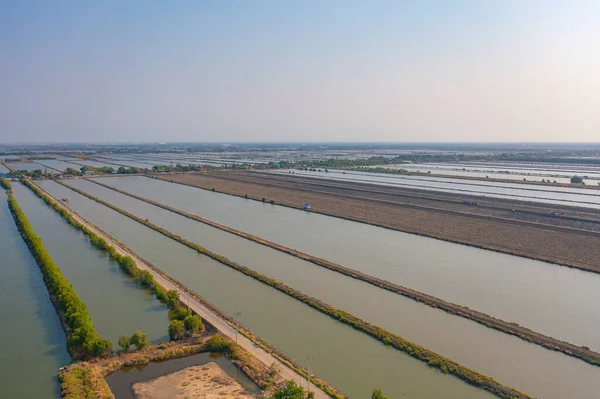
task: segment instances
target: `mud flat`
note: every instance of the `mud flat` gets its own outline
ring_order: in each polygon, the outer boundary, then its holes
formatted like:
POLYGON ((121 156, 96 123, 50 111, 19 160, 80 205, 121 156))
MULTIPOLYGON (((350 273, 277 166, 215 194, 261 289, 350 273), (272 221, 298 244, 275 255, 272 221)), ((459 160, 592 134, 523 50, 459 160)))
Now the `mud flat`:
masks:
POLYGON ((254 398, 241 385, 228 375, 214 362, 211 362, 201 366, 193 366, 177 372, 157 378, 149 382, 133 384, 133 389, 135 397, 141 399, 180 399, 194 397, 212 399, 220 398, 225 399, 249 399, 254 398))

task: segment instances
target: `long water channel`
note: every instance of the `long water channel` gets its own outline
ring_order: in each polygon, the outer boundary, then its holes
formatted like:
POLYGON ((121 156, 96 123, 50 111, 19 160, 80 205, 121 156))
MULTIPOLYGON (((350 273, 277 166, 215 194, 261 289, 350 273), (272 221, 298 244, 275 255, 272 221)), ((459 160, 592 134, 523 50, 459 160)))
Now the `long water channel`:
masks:
POLYGON ((70 357, 67 351, 65 335, 54 307, 51 302, 39 268, 17 229, 7 204, 7 197, 4 190, 0 188, 0 397, 29 399, 46 398, 60 398, 60 387, 56 377, 59 368, 70 363, 70 357))
POLYGON ((540 333, 600 351, 600 316, 595 307, 600 301, 600 275, 551 264, 414 235, 327 216, 264 203, 163 181, 141 177, 101 178, 104 183, 286 246, 437 297, 478 310, 507 321, 518 323, 540 333))
POLYGON ((359 398, 369 397, 373 388, 380 388, 390 397, 429 398, 433 397, 456 398, 492 398, 491 394, 463 383, 457 378, 437 371, 395 349, 386 347, 374 339, 339 322, 276 290, 238 272, 107 208, 52 182, 46 182, 42 185, 55 195, 69 196, 69 205, 78 211, 81 215, 95 223, 143 257, 147 259, 178 280, 182 281, 209 301, 231 315, 238 310, 242 313, 241 322, 257 334, 302 364, 309 353, 313 359, 312 368, 317 375, 352 397, 359 398))
POLYGON ((39 235, 51 257, 86 305, 96 329, 102 338, 110 339, 113 343, 113 349, 118 349, 118 337, 123 334, 131 335, 136 329, 146 333, 153 343, 168 340, 167 330, 169 322, 167 309, 147 291, 141 288, 121 271, 116 263, 110 262, 107 254, 96 250, 82 233, 72 227, 27 188, 19 184, 12 184, 15 196, 35 232, 39 235))
MULTIPOLYGON (((308 262, 129 197, 84 180, 71 180, 69 184, 175 233, 183 237, 303 292, 349 312, 460 363, 494 378, 503 383, 535 396, 548 398, 593 397, 600 387, 600 383, 594 383, 600 375, 600 369, 568 356, 554 352, 461 318, 318 266, 308 262)), ((66 196, 73 192, 49 180, 40 185, 56 196, 66 196)), ((77 211, 93 213, 88 207, 90 201, 78 196, 69 202, 77 211)))

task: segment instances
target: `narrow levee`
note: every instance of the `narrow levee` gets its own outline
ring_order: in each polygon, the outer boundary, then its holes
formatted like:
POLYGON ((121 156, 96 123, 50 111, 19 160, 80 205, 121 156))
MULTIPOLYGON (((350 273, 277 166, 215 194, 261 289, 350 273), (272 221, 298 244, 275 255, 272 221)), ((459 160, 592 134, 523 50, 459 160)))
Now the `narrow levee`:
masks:
MULTIPOLYGON (((176 234, 293 287, 304 293, 322 300, 460 363, 494 378, 505 384, 535 396, 549 398, 563 398, 574 392, 580 397, 593 398, 600 386, 596 381, 600 375, 600 369, 565 355, 553 352, 475 323, 416 302, 294 257, 255 243, 113 191, 84 180, 68 181, 68 183, 90 194, 171 231, 176 234)), ((43 188, 57 196, 68 195, 73 192, 51 181, 39 183, 43 188)), ((79 211, 85 209, 86 202, 79 197, 69 203, 79 211)))
POLYGON ((118 339, 121 334, 130 334, 137 330, 144 332, 152 342, 168 340, 167 330, 169 321, 167 308, 145 290, 138 288, 137 283, 131 280, 119 269, 117 264, 110 262, 107 254, 96 250, 82 233, 68 225, 64 220, 28 189, 20 184, 13 184, 14 195, 34 230, 40 237, 50 255, 85 303, 99 334, 113 343, 113 348, 118 348, 118 339))
POLYGON ((600 275, 532 260, 441 241, 341 219, 254 201, 143 177, 101 178, 101 182, 263 238, 277 243, 437 297, 453 303, 460 304, 507 321, 514 322, 546 335, 579 345, 585 345, 600 351, 600 317, 594 307, 600 300, 600 275))
POLYGON ((60 387, 56 378, 57 370, 71 360, 67 351, 65 335, 58 317, 50 300, 39 268, 16 227, 7 205, 7 197, 5 191, 0 188, 0 321, 0 386, 0 397, 31 399, 42 398, 60 398, 60 387))
POLYGON ((107 208, 54 183, 59 188, 69 193, 69 205, 84 217, 93 222, 144 258, 152 262, 168 274, 179 280, 230 315, 238 311, 242 313, 240 321, 252 331, 300 363, 304 362, 308 352, 314 360, 310 366, 316 375, 352 397, 368 397, 374 387, 379 387, 393 397, 406 396, 416 398, 442 397, 451 398, 481 398, 494 396, 486 392, 468 385, 454 377, 435 370, 401 352, 385 346, 368 336, 334 320, 327 316, 280 292, 219 263, 107 208))

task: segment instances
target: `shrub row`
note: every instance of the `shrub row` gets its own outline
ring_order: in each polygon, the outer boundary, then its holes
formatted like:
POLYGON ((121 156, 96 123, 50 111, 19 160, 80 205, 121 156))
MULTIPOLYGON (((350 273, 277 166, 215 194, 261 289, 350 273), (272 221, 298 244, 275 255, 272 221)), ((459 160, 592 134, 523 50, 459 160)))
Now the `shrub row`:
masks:
MULTIPOLYGON (((300 365, 283 353, 261 338, 256 336, 250 331, 240 327, 239 332, 253 342, 258 346, 278 359, 286 366, 303 377, 307 379, 307 371, 300 365)), ((220 318, 224 320, 233 327, 236 323, 232 317, 215 306, 174 278, 164 273, 164 272, 147 260, 143 260, 149 267, 158 273, 164 278, 183 289, 220 318)), ((57 183, 69 189, 112 209, 137 221, 143 223, 140 219, 133 215, 129 214, 125 211, 88 194, 85 192, 70 186, 56 179, 57 183)), ((332 398, 337 399, 344 399, 345 396, 314 375, 310 378, 312 383, 332 398)), ((246 374, 250 376, 244 368, 242 363, 238 364, 235 360, 233 362, 243 369, 246 374)), ((123 244, 119 244, 123 248, 128 250, 123 244)), ((239 351, 243 351, 242 347, 239 351)))
POLYGON ((438 354, 371 324, 349 313, 335 308, 316 299, 306 295, 282 283, 257 272, 245 266, 238 264, 195 243, 189 241, 165 229, 76 188, 64 185, 74 191, 114 210, 138 222, 207 256, 239 271, 290 296, 295 298, 341 322, 368 334, 384 343, 402 351, 417 359, 426 363, 430 366, 438 369, 444 373, 452 374, 470 384, 484 389, 502 398, 529 398, 529 396, 503 385, 491 378, 461 365, 438 354))
POLYGON ((390 282, 357 271, 326 260, 309 255, 235 229, 217 223, 163 204, 119 189, 94 180, 89 180, 98 185, 188 218, 208 225, 241 237, 321 266, 353 278, 361 280, 378 287, 412 299, 434 308, 443 310, 451 314, 470 319, 487 327, 495 329, 503 333, 514 335, 528 342, 534 343, 548 349, 558 351, 580 359, 596 366, 600 366, 600 354, 585 348, 541 334, 521 326, 498 319, 484 313, 467 308, 390 282))
POLYGON ((85 304, 79 297, 69 282, 62 274, 44 247, 42 241, 33 230, 10 190, 8 200, 10 209, 16 224, 23 238, 37 262, 42 272, 45 283, 51 298, 61 318, 67 337, 68 349, 73 358, 79 358, 93 356, 104 356, 110 354, 112 345, 109 340, 101 339, 96 331, 85 304))
POLYGON ((53 209, 69 222, 72 226, 82 231, 85 235, 89 237, 91 244, 98 249, 109 253, 111 259, 116 261, 122 271, 136 281, 143 287, 155 295, 158 300, 166 305, 170 309, 169 314, 170 324, 168 330, 170 338, 174 340, 193 335, 204 331, 204 326, 199 315, 193 315, 189 309, 178 307, 179 299, 179 293, 175 290, 168 290, 157 284, 152 273, 147 270, 139 269, 133 257, 120 255, 115 247, 111 246, 101 237, 71 216, 70 212, 57 204, 57 202, 35 185, 28 181, 25 183, 53 209))
POLYGON ((152 273, 146 270, 142 270, 138 268, 133 258, 119 254, 117 250, 94 232, 73 218, 70 213, 34 184, 24 178, 23 183, 28 187, 50 207, 65 219, 69 224, 83 232, 89 238, 92 245, 98 249, 109 253, 111 259, 115 260, 119 265, 122 271, 141 284, 140 285, 154 294, 158 300, 165 304, 171 309, 175 308, 179 299, 179 293, 175 290, 168 291, 161 286, 157 284, 152 273))
POLYGON ((8 191, 12 190, 12 186, 10 182, 6 179, 2 177, 0 177, 0 186, 6 190, 8 191))

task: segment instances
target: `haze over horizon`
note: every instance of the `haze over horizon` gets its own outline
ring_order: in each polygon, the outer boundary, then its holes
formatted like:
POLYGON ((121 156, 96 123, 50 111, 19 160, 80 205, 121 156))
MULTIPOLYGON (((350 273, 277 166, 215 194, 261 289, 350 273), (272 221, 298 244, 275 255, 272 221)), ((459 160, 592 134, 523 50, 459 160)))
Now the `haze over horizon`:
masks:
POLYGON ((167 3, 155 1, 53 2, 8 0, 0 5, 0 143, 47 142, 506 142, 598 142, 600 137, 600 24, 600 1, 454 1, 300 2, 186 1, 167 3))

